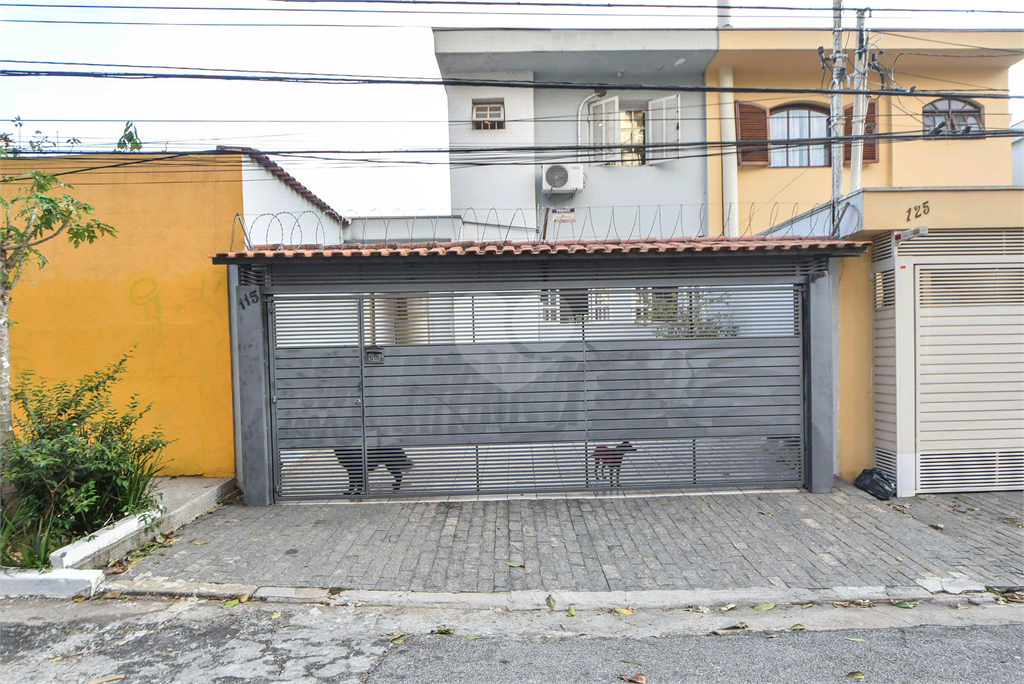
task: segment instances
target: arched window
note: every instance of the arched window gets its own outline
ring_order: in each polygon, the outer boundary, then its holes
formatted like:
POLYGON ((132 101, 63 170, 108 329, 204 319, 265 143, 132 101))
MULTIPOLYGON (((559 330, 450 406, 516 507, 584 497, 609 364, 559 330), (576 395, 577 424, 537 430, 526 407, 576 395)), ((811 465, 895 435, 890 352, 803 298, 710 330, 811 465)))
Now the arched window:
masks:
POLYGON ((811 139, 823 140, 829 137, 829 114, 826 110, 804 105, 800 105, 773 110, 769 118, 769 129, 771 144, 770 165, 774 167, 804 167, 829 166, 831 162, 830 149, 828 143, 805 144, 781 143, 781 141, 795 141, 811 139))
POLYGON ((971 101, 954 98, 943 98, 926 104, 922 109, 924 132, 932 135, 945 134, 959 134, 983 130, 984 126, 981 106, 971 101))

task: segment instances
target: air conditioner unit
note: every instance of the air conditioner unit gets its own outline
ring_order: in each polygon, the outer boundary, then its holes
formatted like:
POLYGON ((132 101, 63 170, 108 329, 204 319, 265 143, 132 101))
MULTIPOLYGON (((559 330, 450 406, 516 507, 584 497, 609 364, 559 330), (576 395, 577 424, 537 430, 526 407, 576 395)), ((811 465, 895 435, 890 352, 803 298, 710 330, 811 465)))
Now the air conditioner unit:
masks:
POLYGON ((578 191, 583 189, 585 184, 585 178, 582 164, 551 164, 542 166, 542 181, 544 193, 548 195, 555 194, 574 194, 578 191))

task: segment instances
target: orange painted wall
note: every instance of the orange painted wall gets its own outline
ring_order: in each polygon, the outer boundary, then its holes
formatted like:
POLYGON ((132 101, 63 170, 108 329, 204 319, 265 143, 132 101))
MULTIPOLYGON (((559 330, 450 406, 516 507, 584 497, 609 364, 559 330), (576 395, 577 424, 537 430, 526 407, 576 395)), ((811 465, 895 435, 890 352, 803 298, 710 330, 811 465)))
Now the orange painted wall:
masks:
POLYGON ((94 207, 95 217, 114 226, 119 234, 75 249, 60 237, 41 247, 50 263, 43 270, 30 265, 13 294, 12 364, 14 374, 28 368, 51 381, 72 380, 109 364, 137 344, 125 381, 118 387, 114 400, 122 402, 133 393, 154 406, 143 427, 160 426, 168 439, 175 440, 165 451, 166 475, 232 476, 234 472, 233 422, 226 268, 212 265, 209 255, 229 245, 234 217, 242 210, 241 158, 237 157, 188 156, 168 160, 160 155, 91 155, 42 160, 3 160, 1 170, 6 176, 36 168, 61 175, 82 168, 108 167, 60 176, 75 188, 66 192, 94 207), (129 160, 142 163, 111 167, 129 160))
POLYGON ((857 256, 840 259, 839 292, 839 381, 838 385, 839 403, 839 456, 840 476, 852 482, 863 469, 874 467, 873 344, 874 346, 872 263, 870 252, 857 256))

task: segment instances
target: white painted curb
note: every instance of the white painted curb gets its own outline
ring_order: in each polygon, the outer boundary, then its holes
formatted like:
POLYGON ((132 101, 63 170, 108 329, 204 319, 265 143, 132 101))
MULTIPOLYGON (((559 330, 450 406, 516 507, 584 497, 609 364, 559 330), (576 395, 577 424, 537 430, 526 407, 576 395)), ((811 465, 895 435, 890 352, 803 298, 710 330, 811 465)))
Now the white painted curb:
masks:
POLYGON ((10 569, 4 569, 0 574, 0 596, 35 596, 59 598, 66 598, 78 595, 92 596, 96 592, 104 578, 102 570, 87 570, 65 569, 49 571, 10 569))
POLYGON ((132 515, 102 529, 85 538, 63 547, 50 554, 49 559, 51 564, 54 569, 74 568, 84 561, 137 532, 156 522, 165 511, 162 507, 139 514, 132 515))
POLYGON ((198 496, 189 500, 172 511, 163 507, 125 518, 92 534, 88 537, 54 551, 48 559, 54 569, 74 568, 104 568, 110 560, 122 557, 131 551, 154 539, 159 534, 166 534, 194 520, 214 507, 220 499, 237 488, 237 481, 231 477, 215 487, 211 487, 198 496))

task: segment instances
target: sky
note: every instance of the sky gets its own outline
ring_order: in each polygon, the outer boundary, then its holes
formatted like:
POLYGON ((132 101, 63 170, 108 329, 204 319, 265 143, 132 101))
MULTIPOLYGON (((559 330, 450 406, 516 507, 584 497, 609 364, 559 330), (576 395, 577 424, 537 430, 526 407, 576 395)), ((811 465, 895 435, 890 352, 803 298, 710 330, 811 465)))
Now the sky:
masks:
MULTIPOLYGON (((657 28, 714 28, 715 10, 619 8, 610 9, 522 8, 443 5, 312 2, 165 0, 81 0, 66 2, 12 3, 0 0, 0 56, 6 69, 32 69, 125 71, 122 67, 45 65, 38 62, 283 71, 383 76, 439 78, 430 27, 657 28)), ((162 80, 151 81, 49 77, 7 77, 0 84, 0 130, 27 139, 36 129, 53 139, 79 138, 82 149, 111 150, 127 119, 135 122, 146 152, 208 149, 220 145, 244 145, 269 150, 445 148, 447 143, 445 90, 436 86, 392 85, 326 85, 249 82, 162 80), (25 123, 19 129, 12 122, 17 116, 25 123)), ((340 212, 349 215, 395 215, 447 213, 450 209, 447 168, 441 163, 415 164, 371 163, 307 158, 277 160, 303 183, 340 212)), ((877 0, 868 28, 1024 28, 1024 14, 897 12, 888 8, 963 9, 963 0, 877 0)), ((732 22, 735 27, 789 26, 831 28, 831 11, 736 10, 732 22)), ((830 10, 831 0, 775 0, 756 4, 830 10)), ((1019 0, 978 0, 973 9, 1022 10, 1019 0)), ((1024 97, 1024 64, 1011 70, 1011 94, 1024 97)), ((1024 121, 1024 98, 1012 103, 1013 121, 1024 121)), ((853 10, 844 14, 844 25, 854 25, 853 10)), ((675 0, 679 5, 700 4, 700 0, 675 0)), ((669 4, 664 0, 638 0, 650 4, 669 4)))

